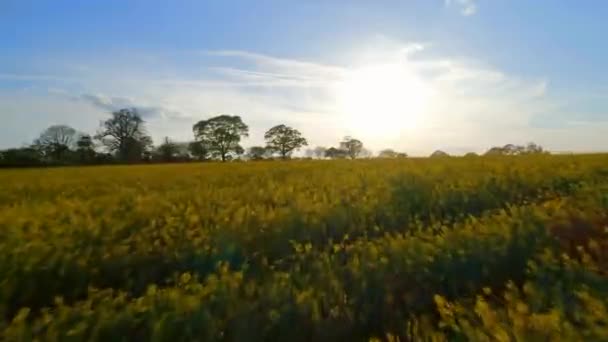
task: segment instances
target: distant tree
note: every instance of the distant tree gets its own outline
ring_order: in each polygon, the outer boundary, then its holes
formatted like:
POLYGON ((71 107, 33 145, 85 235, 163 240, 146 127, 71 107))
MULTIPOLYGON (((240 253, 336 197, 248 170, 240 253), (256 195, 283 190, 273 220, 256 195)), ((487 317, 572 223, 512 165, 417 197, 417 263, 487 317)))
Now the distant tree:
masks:
POLYGON ((139 161, 149 161, 152 157, 152 153, 153 145, 152 138, 148 136, 144 136, 137 139, 135 138, 131 138, 126 140, 125 149, 124 154, 120 154, 120 159, 124 161, 138 162, 139 161))
POLYGON ((502 147, 502 153, 506 155, 513 155, 518 154, 516 153, 522 149, 513 144, 508 144, 502 147))
POLYGON ((231 159, 232 155, 240 155, 245 151, 240 145, 241 137, 248 137, 248 127, 239 116, 221 115, 209 119, 200 121, 193 126, 193 130, 196 140, 202 143, 207 147, 209 154, 213 157, 219 158, 223 161, 231 159))
POLYGON ((64 161, 71 148, 72 148, 77 136, 77 133, 75 129, 66 125, 53 125, 44 130, 34 142, 35 148, 39 149, 43 155, 52 162, 59 162, 64 161))
POLYGON ((30 147, 25 147, 23 148, 13 148, 1 151, 0 152, 0 166, 9 167, 14 167, 37 166, 44 165, 43 156, 40 150, 36 148, 30 147))
POLYGON ((358 157, 361 153, 363 149, 363 143, 359 140, 348 136, 343 139, 343 140, 340 144, 340 149, 344 150, 349 158, 354 159, 358 157))
POLYGON ((397 158, 407 158, 408 156, 408 154, 404 152, 398 152, 397 154, 397 158))
POLYGON ((381 150, 378 155, 378 158, 396 158, 398 157, 398 153, 391 149, 383 149, 385 150, 381 150))
POLYGON ((152 139, 146 134, 145 123, 138 112, 134 107, 129 109, 123 109, 113 112, 111 118, 102 122, 101 127, 95 138, 100 140, 103 144, 121 160, 126 161, 137 161, 145 158, 152 146, 152 139))
POLYGON ((314 156, 318 159, 321 159, 326 157, 326 154, 327 148, 320 146, 318 146, 313 149, 314 156))
POLYGON ((175 153, 174 157, 174 161, 184 162, 191 161, 195 159, 191 154, 189 148, 190 142, 177 142, 173 141, 172 143, 174 144, 176 150, 175 153))
POLYGON ((95 152, 95 157, 93 163, 96 164, 110 164, 115 162, 116 160, 112 154, 108 153, 101 153, 95 152))
POLYGON ((464 157, 470 158, 474 157, 478 157, 478 154, 474 152, 469 152, 465 154, 464 157))
POLYGON ((268 150, 279 154, 282 159, 287 159, 293 151, 308 145, 307 141, 298 130, 282 124, 273 127, 266 132, 264 136, 266 143, 266 147, 268 150))
POLYGON ((373 153, 371 150, 364 147, 363 147, 357 157, 358 158, 365 158, 365 159, 373 157, 373 153))
POLYGON ((511 156, 515 155, 534 154, 539 154, 546 153, 541 146, 531 142, 526 145, 526 146, 510 144, 507 144, 502 147, 493 147, 486 151, 484 155, 490 156, 495 155, 507 155, 511 156))
POLYGON ((440 150, 436 150, 429 156, 432 158, 438 158, 445 157, 449 157, 449 154, 445 152, 440 150))
POLYGON ((165 137, 162 143, 156 149, 156 157, 160 159, 161 161, 166 162, 170 162, 179 159, 180 147, 175 143, 168 138, 170 137, 165 137))
POLYGON ((267 148, 262 146, 253 146, 248 149, 247 155, 250 160, 262 160, 268 157, 269 156, 269 152, 267 148))
POLYGON ((310 148, 307 148, 304 153, 307 159, 311 159, 315 156, 314 149, 310 148))
POLYGON ((199 141, 194 141, 189 143, 188 144, 187 149, 189 153, 193 158, 197 160, 202 161, 208 160, 209 156, 209 150, 207 146, 203 143, 199 141))
POLYGON ((326 158, 335 159, 343 159, 347 157, 348 155, 346 151, 345 150, 333 147, 329 147, 325 152, 325 156, 326 158))
POLYGON ((78 140, 76 142, 76 152, 79 162, 85 164, 94 162, 96 157, 96 153, 93 140, 91 136, 87 134, 84 134, 79 136, 78 140))
POLYGON ((486 156, 504 155, 506 154, 503 149, 502 147, 492 147, 483 154, 486 156))
POLYGON ((543 148, 543 147, 535 143, 531 142, 530 142, 526 145, 524 154, 540 154, 547 153, 543 148))

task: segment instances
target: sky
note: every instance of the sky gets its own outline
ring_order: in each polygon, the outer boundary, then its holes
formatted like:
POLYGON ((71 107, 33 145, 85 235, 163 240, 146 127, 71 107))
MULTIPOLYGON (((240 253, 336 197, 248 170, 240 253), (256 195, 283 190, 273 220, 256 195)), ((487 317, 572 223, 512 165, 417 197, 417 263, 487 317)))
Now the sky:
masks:
POLYGON ((608 1, 525 0, 240 0, 205 1, 185 0, 0 0, 0 149, 29 143, 51 124, 67 124, 83 132, 94 133, 114 109, 137 107, 146 121, 149 132, 157 143, 165 136, 177 141, 192 140, 192 124, 219 114, 240 115, 250 128, 250 137, 243 142, 246 146, 263 144, 263 133, 274 125, 285 124, 301 130, 311 146, 335 146, 346 134, 356 137, 372 150, 391 148, 413 155, 423 155, 439 149, 455 154, 484 151, 493 146, 533 141, 552 151, 592 152, 608 150, 608 46, 605 42, 608 25, 608 1))

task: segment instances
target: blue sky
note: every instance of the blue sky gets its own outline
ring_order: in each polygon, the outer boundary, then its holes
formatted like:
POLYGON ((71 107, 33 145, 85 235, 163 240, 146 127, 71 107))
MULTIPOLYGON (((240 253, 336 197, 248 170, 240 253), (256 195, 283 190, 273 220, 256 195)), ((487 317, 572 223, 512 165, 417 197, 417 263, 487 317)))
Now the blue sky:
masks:
POLYGON ((607 62, 608 1, 446 0, 408 1, 327 0, 193 1, 122 0, 88 1, 0 0, 0 106, 0 148, 28 143, 50 124, 65 123, 85 132, 94 132, 109 111, 125 106, 141 107, 156 141, 167 135, 176 140, 191 139, 191 125, 197 121, 221 113, 240 114, 251 127, 252 134, 246 145, 259 144, 265 129, 282 122, 300 129, 313 145, 331 146, 346 134, 356 135, 372 149, 391 147, 414 154, 425 154, 439 148, 455 153, 484 150, 494 145, 535 141, 553 150, 594 151, 608 149, 608 75, 607 62))

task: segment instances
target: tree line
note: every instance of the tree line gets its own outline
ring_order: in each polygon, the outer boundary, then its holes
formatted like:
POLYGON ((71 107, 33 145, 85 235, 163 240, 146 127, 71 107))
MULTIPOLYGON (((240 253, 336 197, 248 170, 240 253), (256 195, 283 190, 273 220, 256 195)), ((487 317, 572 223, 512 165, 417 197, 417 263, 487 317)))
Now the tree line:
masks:
MULTIPOLYGON (((241 139, 249 136, 249 129, 240 116, 228 115, 221 115, 200 121, 193 125, 193 140, 188 142, 176 142, 167 137, 157 146, 153 145, 152 139, 147 132, 145 122, 136 108, 126 108, 112 112, 108 119, 101 122, 100 127, 94 135, 83 133, 67 125, 54 125, 47 128, 30 145, 18 148, 11 148, 0 151, 0 166, 15 167, 65 165, 88 165, 124 163, 210 161, 291 159, 293 153, 308 145, 308 141, 298 130, 283 124, 272 127, 264 134, 265 146, 253 146, 245 150, 241 145, 241 139)), ((330 159, 351 159, 372 157, 372 152, 365 148, 363 142, 353 137, 347 136, 335 147, 315 147, 305 151, 305 158, 330 159)), ((514 155, 536 153, 544 153, 543 148, 533 143, 523 146, 509 144, 502 147, 494 147, 487 151, 485 155, 514 155)), ((408 154, 388 149, 378 152, 377 158, 405 158, 408 154)), ((435 151, 430 157, 446 157, 450 155, 442 151, 435 151)))

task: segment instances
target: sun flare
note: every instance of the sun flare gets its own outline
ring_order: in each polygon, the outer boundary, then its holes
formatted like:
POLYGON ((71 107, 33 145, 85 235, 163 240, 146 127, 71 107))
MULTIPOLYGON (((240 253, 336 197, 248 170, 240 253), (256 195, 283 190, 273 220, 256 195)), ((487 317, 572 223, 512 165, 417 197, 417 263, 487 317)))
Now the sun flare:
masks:
POLYGON ((371 136, 395 136, 407 131, 415 130, 424 118, 424 113, 428 106, 432 92, 431 88, 425 82, 402 66, 387 64, 360 68, 351 71, 337 87, 337 98, 339 109, 348 128, 355 134, 371 136))

